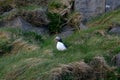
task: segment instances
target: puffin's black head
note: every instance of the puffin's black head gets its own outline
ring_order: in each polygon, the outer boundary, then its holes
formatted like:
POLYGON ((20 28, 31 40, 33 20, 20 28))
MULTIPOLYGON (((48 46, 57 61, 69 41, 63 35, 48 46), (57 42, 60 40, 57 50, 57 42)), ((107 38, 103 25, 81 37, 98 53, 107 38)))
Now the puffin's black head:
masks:
POLYGON ((55 38, 56 41, 63 42, 61 38, 58 36, 55 38))

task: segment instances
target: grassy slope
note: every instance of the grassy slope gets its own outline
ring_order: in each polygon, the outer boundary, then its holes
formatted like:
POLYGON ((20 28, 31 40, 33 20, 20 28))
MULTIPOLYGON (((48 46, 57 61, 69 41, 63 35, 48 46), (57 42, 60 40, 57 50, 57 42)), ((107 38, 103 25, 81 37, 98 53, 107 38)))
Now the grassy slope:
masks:
MULTIPOLYGON (((55 42, 53 41, 54 37, 49 37, 42 42, 43 43, 39 42, 38 43, 40 47, 38 50, 31 52, 23 52, 21 51, 17 54, 6 55, 1 57, 0 58, 0 80, 5 79, 5 78, 8 80, 48 80, 48 76, 50 72, 50 70, 60 65, 61 64, 67 64, 73 62, 79 61, 84 59, 87 62, 89 62, 92 58, 93 57, 97 55, 101 56, 103 55, 109 61, 110 58, 114 55, 120 51, 120 38, 119 36, 109 35, 101 36, 100 34, 96 34, 94 33, 98 30, 106 31, 107 26, 112 22, 116 22, 120 23, 120 10, 119 10, 112 12, 99 17, 94 19, 91 21, 90 21, 88 25, 92 27, 87 30, 79 32, 74 33, 73 35, 63 40, 67 43, 69 47, 67 51, 61 52, 57 51, 55 47, 55 42)), ((1 31, 6 31, 6 28, 5 30, 1 29, 1 31)), ((7 30, 7 31, 11 32, 11 30, 7 30)))

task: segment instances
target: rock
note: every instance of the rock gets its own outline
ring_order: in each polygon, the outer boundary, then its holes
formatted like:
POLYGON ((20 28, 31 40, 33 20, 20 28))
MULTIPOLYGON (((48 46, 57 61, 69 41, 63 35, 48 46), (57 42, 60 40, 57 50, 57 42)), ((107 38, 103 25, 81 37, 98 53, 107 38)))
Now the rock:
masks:
POLYGON ((0 21, 0 28, 5 26, 6 23, 4 21, 0 21))
POLYGON ((73 27, 69 26, 65 26, 62 28, 62 32, 69 31, 74 31, 75 29, 73 27))
POLYGON ((84 30, 88 28, 87 26, 86 26, 82 23, 80 23, 80 27, 79 25, 80 30, 84 30))
POLYGON ((117 9, 119 6, 120 8, 120 1, 118 0, 75 0, 74 5, 74 10, 79 12, 82 13, 83 17, 88 19, 92 17, 94 17, 103 13, 117 9))
POLYGON ((79 12, 82 13, 82 14, 84 18, 88 18, 96 16, 101 14, 105 12, 105 0, 75 0, 74 9, 74 10, 79 12))
POLYGON ((48 29, 45 27, 39 27, 41 28, 33 26, 29 23, 25 21, 25 20, 20 17, 15 18, 14 20, 7 22, 6 26, 8 26, 9 28, 9 26, 14 28, 18 28, 23 30, 26 31, 30 31, 37 32, 39 34, 43 34, 41 35, 48 33, 48 29))
POLYGON ((10 5, 3 5, 5 6, 1 5, 0 6, 0 15, 4 13, 4 12, 8 12, 13 9, 10 5))
POLYGON ((15 8, 13 9, 9 10, 11 11, 5 12, 1 15, 3 16, 6 16, 13 13, 17 12, 17 9, 15 8))
POLYGON ((34 31, 38 33, 39 34, 44 35, 49 33, 49 31, 47 27, 45 26, 41 27, 36 27, 34 31))
POLYGON ((59 34, 58 35, 63 38, 65 38, 73 34, 75 29, 71 27, 67 26, 65 26, 64 28, 63 26, 61 33, 59 34))
POLYGON ((105 9, 106 7, 105 11, 107 12, 111 11, 111 6, 107 4, 106 3, 105 9))
POLYGON ((120 67, 120 53, 119 53, 112 58, 112 62, 113 62, 115 66, 120 67))
POLYGON ((28 30, 32 29, 32 25, 28 23, 20 17, 18 17, 12 20, 13 21, 8 21, 6 26, 10 26, 14 28, 20 28, 18 29, 28 30))
POLYGON ((108 11, 114 10, 119 7, 120 7, 120 1, 118 0, 106 0, 106 11, 108 11), (108 5, 109 7, 110 8, 107 7, 108 5), (107 10, 107 9, 108 9, 109 10, 107 10))
POLYGON ((65 38, 73 34, 75 32, 73 31, 64 31, 66 32, 62 32, 59 34, 57 34, 63 38, 65 38))
POLYGON ((25 20, 32 24, 36 26, 39 26, 48 25, 49 21, 46 14, 46 10, 42 9, 36 9, 38 10, 28 11, 23 13, 22 16, 25 20))
MULTIPOLYGON (((75 29, 77 29, 69 26, 65 26, 64 28, 63 26, 61 33, 59 34, 58 35, 64 38, 65 38, 73 34, 75 29)), ((87 26, 86 26, 81 23, 80 22, 80 27, 79 25, 80 30, 84 30, 87 29, 87 26)))
POLYGON ((18 9, 15 8, 7 12, 5 12, 1 15, 5 17, 2 18, 2 20, 6 21, 10 21, 17 17, 21 14, 18 9))
POLYGON ((27 11, 21 10, 21 11, 18 9, 15 8, 11 10, 11 11, 3 13, 2 17, 3 16, 6 16, 2 19, 5 21, 10 21, 16 18, 17 17, 21 16, 22 18, 33 25, 40 27, 41 25, 41 27, 44 26, 48 25, 49 21, 47 17, 45 8, 35 9, 37 10, 27 11))
POLYGON ((116 34, 120 34, 120 27, 116 27, 112 28, 109 32, 109 33, 116 34))
POLYGON ((120 34, 120 26, 117 26, 112 28, 108 31, 110 34, 120 34))

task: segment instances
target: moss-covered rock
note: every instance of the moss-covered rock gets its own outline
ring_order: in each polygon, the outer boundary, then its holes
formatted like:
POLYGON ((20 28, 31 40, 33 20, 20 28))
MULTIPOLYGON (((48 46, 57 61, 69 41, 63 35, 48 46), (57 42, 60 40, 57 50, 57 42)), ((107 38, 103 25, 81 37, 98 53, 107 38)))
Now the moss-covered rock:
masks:
POLYGON ((46 11, 42 9, 36 9, 38 10, 27 11, 23 12, 22 17, 27 21, 36 26, 40 26, 47 25, 49 22, 48 17, 47 19, 46 11))

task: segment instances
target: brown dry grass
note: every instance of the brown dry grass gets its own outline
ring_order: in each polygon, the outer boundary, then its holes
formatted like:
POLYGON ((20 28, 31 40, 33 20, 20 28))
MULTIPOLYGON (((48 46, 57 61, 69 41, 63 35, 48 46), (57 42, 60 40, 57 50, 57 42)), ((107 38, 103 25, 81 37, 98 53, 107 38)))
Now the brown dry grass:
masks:
POLYGON ((19 39, 15 40, 11 45, 13 46, 13 50, 12 48, 11 53, 18 53, 20 51, 27 51, 27 52, 36 50, 38 47, 35 45, 29 44, 21 39, 19 39))
POLYGON ((95 80, 94 72, 92 68, 90 66, 83 62, 75 62, 77 63, 72 63, 67 65, 63 65, 58 68, 52 70, 50 76, 50 80, 63 80, 67 79, 74 80, 95 80))
POLYGON ((20 63, 24 63, 24 65, 13 65, 13 71, 8 72, 6 75, 5 80, 14 80, 18 79, 18 77, 25 73, 28 69, 32 69, 33 67, 37 66, 47 60, 48 59, 36 58, 29 58, 27 59, 21 60, 20 63))
POLYGON ((10 34, 6 32, 0 32, 0 40, 9 40, 10 38, 10 34))
POLYGON ((113 68, 108 65, 104 58, 105 57, 96 56, 98 57, 94 57, 92 61, 90 63, 91 67, 94 68, 94 72, 95 72, 97 80, 98 79, 103 79, 107 78, 107 74, 111 72, 114 72, 113 68))

